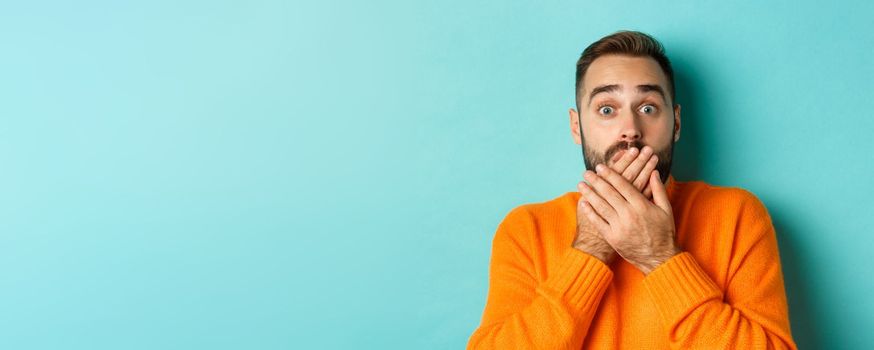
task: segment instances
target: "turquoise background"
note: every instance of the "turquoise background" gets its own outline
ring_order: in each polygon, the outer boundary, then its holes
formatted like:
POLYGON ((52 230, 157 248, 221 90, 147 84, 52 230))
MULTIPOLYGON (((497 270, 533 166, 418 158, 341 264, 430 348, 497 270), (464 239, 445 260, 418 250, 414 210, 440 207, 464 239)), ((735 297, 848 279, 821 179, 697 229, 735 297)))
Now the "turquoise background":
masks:
POLYGON ((583 169, 579 149, 571 140, 566 109, 573 106, 574 64, 585 45, 620 28, 650 32, 664 43, 677 71, 678 100, 683 106, 683 131, 675 158, 675 177, 750 189, 767 205, 777 227, 795 339, 802 348, 859 349, 874 348, 872 282, 872 174, 874 7, 871 2, 758 1, 592 2, 412 2, 152 1, 4 1, 0 11, 0 349, 459 349, 478 325, 485 302, 490 244, 498 223, 514 206, 551 199, 574 189, 583 169))

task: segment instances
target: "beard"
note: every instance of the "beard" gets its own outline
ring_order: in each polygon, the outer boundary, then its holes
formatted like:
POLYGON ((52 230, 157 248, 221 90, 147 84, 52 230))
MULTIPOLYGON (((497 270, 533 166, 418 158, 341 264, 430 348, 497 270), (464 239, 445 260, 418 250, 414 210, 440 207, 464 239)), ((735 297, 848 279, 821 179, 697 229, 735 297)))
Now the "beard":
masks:
MULTIPOLYGON (((587 170, 595 171, 596 164, 604 164, 609 166, 608 162, 616 153, 636 146, 640 151, 645 145, 638 141, 620 141, 610 147, 602 154, 597 153, 585 142, 585 138, 581 137, 584 145, 583 149, 585 166, 587 170)), ((670 174, 672 163, 672 159, 674 144, 673 136, 669 146, 662 149, 657 149, 651 146, 654 150, 654 154, 658 156, 658 161, 656 166, 662 183, 666 183, 670 174)))

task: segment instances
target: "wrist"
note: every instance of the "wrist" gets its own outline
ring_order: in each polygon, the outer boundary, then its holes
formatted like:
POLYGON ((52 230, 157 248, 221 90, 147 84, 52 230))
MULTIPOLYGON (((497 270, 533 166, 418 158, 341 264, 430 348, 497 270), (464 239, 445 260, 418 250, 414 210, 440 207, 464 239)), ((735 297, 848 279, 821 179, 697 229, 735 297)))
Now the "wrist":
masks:
POLYGON ((647 275, 660 266, 675 256, 683 252, 678 248, 674 246, 674 249, 668 250, 661 254, 655 255, 650 258, 643 261, 634 265, 645 275, 647 275))
POLYGON ((605 247, 599 244, 594 245, 581 242, 575 242, 572 247, 594 257, 595 258, 608 265, 611 263, 615 255, 613 249, 609 245, 603 244, 607 246, 605 247))

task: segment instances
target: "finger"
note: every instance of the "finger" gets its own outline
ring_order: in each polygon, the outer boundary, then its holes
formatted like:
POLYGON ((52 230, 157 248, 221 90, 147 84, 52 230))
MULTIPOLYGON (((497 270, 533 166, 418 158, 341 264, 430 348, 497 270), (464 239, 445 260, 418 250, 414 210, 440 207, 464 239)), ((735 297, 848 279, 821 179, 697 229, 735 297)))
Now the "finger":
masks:
POLYGON ((583 183, 581 186, 581 190, 584 196, 595 212, 608 222, 614 222, 619 217, 613 207, 601 196, 588 184, 583 183))
MULTIPOLYGON (((652 152, 652 148, 646 145, 641 151, 639 156, 633 161, 623 173, 622 171, 623 176, 630 181, 634 182, 636 178, 638 178, 641 171, 647 164, 653 154, 652 152)), ((646 174, 644 179, 648 179, 648 174, 646 174)), ((638 190, 643 187, 638 186, 638 190)))
MULTIPOLYGON (((586 171, 584 175, 587 181, 587 186, 602 199, 608 205, 615 211, 618 216, 627 210, 628 203, 622 195, 605 179, 594 172, 590 171, 586 171)), ((603 171, 607 168, 603 164, 599 164, 595 167, 597 171, 603 171)), ((613 222, 611 217, 605 217, 609 222, 613 222)), ((599 209, 597 205, 593 208, 599 209)))
POLYGON ((585 200, 586 199, 585 196, 584 188, 585 182, 581 181, 577 183, 578 192, 582 193, 581 194, 581 200, 585 200))
POLYGON ((643 168, 636 176, 638 177, 633 181, 635 187, 639 189, 643 189, 648 184, 649 180, 650 173, 655 169, 658 163, 658 155, 652 155, 643 168))
POLYGON ((653 198, 652 195, 652 189, 650 185, 648 184, 647 184, 643 191, 644 196, 651 200, 653 198))
POLYGON ((607 221, 604 220, 596 211, 589 202, 584 202, 581 204, 583 213, 591 224, 595 227, 595 229, 603 234, 610 231, 610 227, 607 221))
POLYGON ((614 163, 618 162, 622 157, 625 153, 625 151, 618 151, 620 152, 616 152, 610 160, 611 161, 614 163))
POLYGON ((650 177, 650 185, 652 188, 654 203, 662 209, 667 213, 672 214, 672 209, 664 185, 661 180, 658 170, 652 172, 652 174, 650 177))
POLYGON ((636 188, 620 174, 606 167, 598 167, 601 169, 600 176, 610 184, 602 187, 609 187, 620 196, 622 203, 614 204, 611 200, 612 195, 607 195, 595 184, 600 194, 604 195, 604 196, 618 212, 622 209, 619 208, 624 205, 626 206, 630 204, 638 208, 643 208, 645 205, 645 199, 637 188, 636 188))
MULTIPOLYGON (((614 163, 611 167, 616 171, 620 173, 624 172, 630 163, 636 159, 639 152, 639 149, 633 147, 625 151, 617 152, 617 155, 621 154, 622 156, 618 160, 614 160, 614 163)), ((614 155, 614 159, 617 157, 614 155)))

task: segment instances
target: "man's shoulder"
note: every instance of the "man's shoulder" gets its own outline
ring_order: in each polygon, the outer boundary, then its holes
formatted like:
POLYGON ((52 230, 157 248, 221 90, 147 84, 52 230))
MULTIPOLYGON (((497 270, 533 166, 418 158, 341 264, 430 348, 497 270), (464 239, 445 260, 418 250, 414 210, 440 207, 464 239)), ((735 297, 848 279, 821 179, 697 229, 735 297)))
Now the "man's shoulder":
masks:
POLYGON ((524 215, 534 218, 538 218, 556 216, 565 216, 569 213, 575 213, 576 204, 580 196, 577 192, 567 192, 552 198, 537 202, 528 202, 520 204, 513 208, 508 215, 524 215))
POLYGON ((502 222, 502 226, 519 227, 524 227, 528 231, 540 231, 575 223, 576 221, 576 204, 580 196, 579 193, 571 192, 567 192, 552 198, 537 202, 524 202, 513 207, 506 215, 502 222))
POLYGON ((504 239, 521 240, 542 242, 543 239, 553 239, 559 237, 565 232, 572 232, 576 224, 576 204, 580 195, 574 192, 567 192, 550 199, 537 202, 525 202, 514 207, 508 212, 499 226, 496 239, 504 239))
POLYGON ((701 180, 693 180, 691 181, 676 181, 674 191, 671 197, 672 204, 677 205, 690 204, 695 203, 692 207, 702 208, 712 206, 720 208, 724 211, 751 209, 759 211, 764 210, 764 205, 760 199, 751 191, 742 187, 734 186, 715 185, 701 180))

